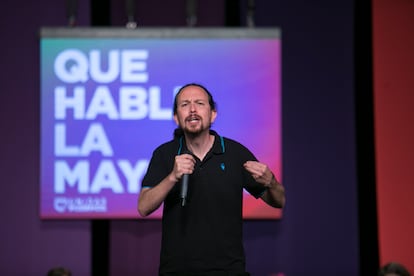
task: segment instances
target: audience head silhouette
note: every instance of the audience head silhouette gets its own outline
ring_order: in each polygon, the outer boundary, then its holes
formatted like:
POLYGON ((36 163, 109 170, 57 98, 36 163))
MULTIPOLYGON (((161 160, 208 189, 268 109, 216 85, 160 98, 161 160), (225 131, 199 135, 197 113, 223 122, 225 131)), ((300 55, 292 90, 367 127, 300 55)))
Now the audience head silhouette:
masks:
POLYGON ((47 274, 47 276, 72 276, 72 274, 70 270, 66 268, 62 267, 56 267, 51 269, 50 269, 47 274))
POLYGON ((407 269, 401 264, 396 262, 390 262, 383 266, 380 270, 378 276, 411 276, 411 275, 407 269))

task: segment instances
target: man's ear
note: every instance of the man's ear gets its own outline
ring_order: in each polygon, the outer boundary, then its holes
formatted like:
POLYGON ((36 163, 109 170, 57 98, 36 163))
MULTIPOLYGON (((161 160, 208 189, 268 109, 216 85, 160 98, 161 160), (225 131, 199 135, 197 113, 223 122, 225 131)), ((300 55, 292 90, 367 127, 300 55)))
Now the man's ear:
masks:
POLYGON ((211 119, 211 124, 214 123, 215 120, 217 116, 217 111, 216 110, 212 110, 211 119))
POLYGON ((176 113, 175 115, 174 113, 173 118, 177 126, 179 125, 179 123, 176 113))

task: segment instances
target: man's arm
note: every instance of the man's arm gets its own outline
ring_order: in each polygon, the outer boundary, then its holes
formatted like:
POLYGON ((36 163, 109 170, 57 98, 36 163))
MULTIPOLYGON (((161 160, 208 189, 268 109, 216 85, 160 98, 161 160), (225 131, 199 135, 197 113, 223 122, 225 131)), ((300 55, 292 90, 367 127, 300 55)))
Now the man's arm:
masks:
POLYGON ((286 198, 285 197, 285 190, 283 186, 278 182, 272 172, 272 178, 269 184, 264 186, 268 187, 267 188, 265 192, 262 196, 261 198, 269 205, 276 208, 283 208, 285 205, 286 198))
POLYGON ((150 215, 154 211, 159 208, 161 204, 164 200, 170 191, 176 183, 178 181, 172 173, 165 178, 157 185, 151 188, 146 187, 141 189, 139 196, 138 203, 138 211, 140 215, 144 217, 150 215))
POLYGON ((245 168, 252 176, 258 183, 260 183, 267 188, 261 198, 270 206, 277 208, 284 208, 286 199, 285 196, 285 190, 283 186, 276 179, 274 175, 268 167, 268 166, 262 163, 255 161, 247 161, 244 165, 245 168))
POLYGON ((189 154, 183 154, 175 156, 174 166, 172 172, 159 183, 155 186, 151 188, 146 187, 141 189, 138 200, 138 211, 141 216, 147 216, 160 207, 160 206, 167 196, 170 191, 178 181, 182 178, 183 174, 192 174, 193 170, 194 170, 195 160, 193 156, 189 154))

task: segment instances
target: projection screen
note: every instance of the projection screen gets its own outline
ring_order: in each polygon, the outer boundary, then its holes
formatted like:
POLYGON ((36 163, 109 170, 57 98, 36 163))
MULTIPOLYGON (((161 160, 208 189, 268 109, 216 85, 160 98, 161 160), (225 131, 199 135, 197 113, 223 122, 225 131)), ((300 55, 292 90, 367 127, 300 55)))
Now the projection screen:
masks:
MULTIPOLYGON (((281 41, 280 30, 276 28, 147 28, 131 30, 118 28, 44 28, 40 30, 41 92, 41 132, 40 217, 46 219, 141 218, 137 212, 137 201, 142 181, 154 148, 171 139, 176 126, 172 118, 172 102, 177 89, 187 83, 198 83, 208 88, 217 102, 218 116, 212 128, 223 136, 237 140, 249 148, 259 160, 269 165, 278 179, 282 181, 281 122, 281 41)), ((282 215, 281 211, 268 206, 244 192, 243 215, 245 219, 279 219, 282 215)), ((161 217, 162 207, 147 218, 157 219, 161 217)))

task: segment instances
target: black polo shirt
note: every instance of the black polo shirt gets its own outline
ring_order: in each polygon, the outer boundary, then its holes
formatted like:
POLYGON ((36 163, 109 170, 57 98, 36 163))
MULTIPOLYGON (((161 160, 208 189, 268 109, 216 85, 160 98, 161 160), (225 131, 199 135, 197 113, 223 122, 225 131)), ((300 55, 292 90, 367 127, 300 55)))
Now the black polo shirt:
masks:
MULTIPOLYGON (((245 268, 245 260, 242 237, 242 205, 243 187, 257 199, 264 192, 265 188, 254 180, 248 172, 244 169, 243 164, 249 160, 257 160, 248 149, 236 141, 219 136, 216 132, 210 131, 216 137, 213 146, 202 161, 195 157, 196 161, 195 169, 189 180, 187 199, 186 205, 182 208, 180 200, 180 183, 176 184, 170 192, 164 202, 162 224, 162 244, 160 260, 160 274, 181 272, 194 273, 217 271, 225 271, 237 273, 244 272, 245 268)), ((142 183, 142 187, 152 187, 163 180, 173 169, 175 155, 188 151, 183 137, 163 144, 154 151, 146 174, 142 183)))

